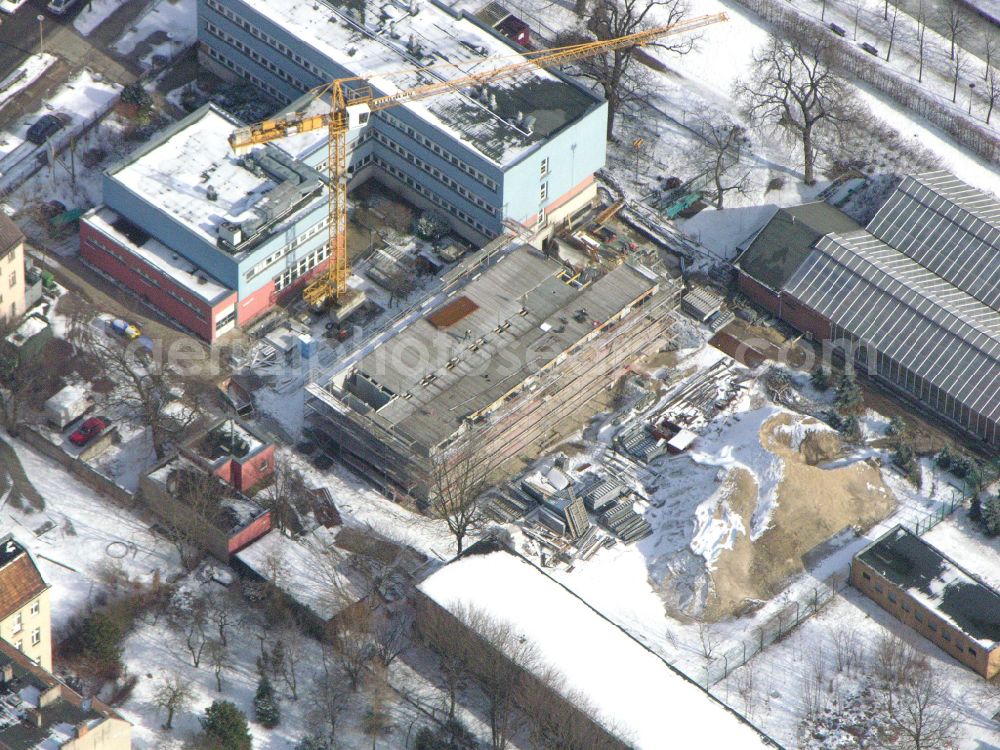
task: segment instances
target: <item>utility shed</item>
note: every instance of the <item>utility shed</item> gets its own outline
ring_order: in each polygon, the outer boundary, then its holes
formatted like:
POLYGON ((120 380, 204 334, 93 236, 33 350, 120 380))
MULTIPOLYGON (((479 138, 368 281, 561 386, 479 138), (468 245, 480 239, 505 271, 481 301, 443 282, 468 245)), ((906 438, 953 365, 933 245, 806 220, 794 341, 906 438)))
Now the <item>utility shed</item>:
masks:
MULTIPOLYGON (((748 750, 776 744, 747 721, 705 691, 526 559, 493 543, 480 543, 470 548, 467 553, 437 570, 418 586, 417 625, 429 638, 440 631, 441 617, 474 636, 478 648, 491 649, 491 622, 511 629, 513 634, 536 648, 542 663, 526 666, 531 675, 540 679, 551 670, 563 676, 559 685, 539 685, 580 716, 608 733, 609 742, 588 747, 626 747, 642 750, 697 747, 748 750), (586 700, 586 709, 575 708, 573 700, 586 700)), ((463 650, 463 637, 452 629, 454 637, 440 645, 475 664, 476 655, 463 650)), ((553 702, 529 700, 529 711, 553 702)))
POLYGON ((851 583, 885 609, 955 658, 990 680, 1000 671, 1000 594, 934 547, 899 524, 858 554, 852 563, 851 583))

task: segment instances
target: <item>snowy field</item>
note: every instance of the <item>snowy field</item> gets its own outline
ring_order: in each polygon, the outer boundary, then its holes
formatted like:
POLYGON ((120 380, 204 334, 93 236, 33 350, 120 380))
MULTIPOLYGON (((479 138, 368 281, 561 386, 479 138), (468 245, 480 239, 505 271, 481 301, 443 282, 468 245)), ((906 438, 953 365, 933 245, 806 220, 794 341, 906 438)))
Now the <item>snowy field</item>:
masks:
POLYGON ((0 108, 4 107, 13 100, 15 96, 40 78, 57 59, 54 55, 47 53, 41 53, 30 56, 5 78, 0 83, 0 108))
POLYGON ((99 26, 113 13, 130 0, 93 0, 84 4, 83 10, 77 15, 73 22, 74 29, 82 35, 86 36, 99 26))

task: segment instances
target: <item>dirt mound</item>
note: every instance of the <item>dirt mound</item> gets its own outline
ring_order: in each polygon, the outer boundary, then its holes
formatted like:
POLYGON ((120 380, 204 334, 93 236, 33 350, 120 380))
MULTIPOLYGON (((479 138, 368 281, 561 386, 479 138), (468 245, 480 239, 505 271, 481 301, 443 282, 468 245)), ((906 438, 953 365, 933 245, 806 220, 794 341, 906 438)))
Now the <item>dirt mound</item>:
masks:
POLYGON ((823 430, 814 430, 807 433, 800 444, 799 451, 805 463, 812 466, 835 459, 843 454, 843 444, 841 438, 836 432, 823 430))
MULTIPOLYGON (((759 432, 762 445, 783 459, 784 472, 777 491, 777 502, 768 528, 754 541, 746 533, 738 536, 732 548, 720 554, 710 575, 713 587, 702 616, 705 620, 716 620, 738 614, 753 602, 772 598, 783 588, 787 579, 804 570, 802 556, 849 525, 867 528, 888 515, 895 506, 895 498, 883 482, 877 466, 861 461, 831 469, 822 469, 815 464, 840 455, 842 447, 836 434, 786 413, 766 421, 759 432)), ((746 529, 751 529, 751 518, 759 500, 758 484, 751 472, 734 468, 727 477, 727 500, 732 511, 740 515, 746 529)))

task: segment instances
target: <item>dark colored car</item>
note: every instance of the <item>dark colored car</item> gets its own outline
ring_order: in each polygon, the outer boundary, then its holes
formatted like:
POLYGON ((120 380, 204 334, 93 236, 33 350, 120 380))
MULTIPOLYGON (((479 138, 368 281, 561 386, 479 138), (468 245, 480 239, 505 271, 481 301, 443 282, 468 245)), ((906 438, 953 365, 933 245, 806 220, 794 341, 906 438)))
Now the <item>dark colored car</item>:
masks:
POLYGON ((89 417, 70 435, 69 439, 73 444, 81 447, 85 445, 104 431, 108 426, 107 422, 101 417, 89 417))
POLYGON ((43 144, 49 137, 60 130, 64 124, 57 116, 50 114, 44 115, 27 130, 27 140, 34 144, 39 145, 43 144))

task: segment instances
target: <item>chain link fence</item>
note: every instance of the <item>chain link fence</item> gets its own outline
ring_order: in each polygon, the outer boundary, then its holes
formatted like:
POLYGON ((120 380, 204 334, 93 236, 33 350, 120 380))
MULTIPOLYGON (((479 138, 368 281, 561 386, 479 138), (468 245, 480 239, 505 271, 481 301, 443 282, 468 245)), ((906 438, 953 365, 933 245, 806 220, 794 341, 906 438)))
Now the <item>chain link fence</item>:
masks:
POLYGON ((843 570, 836 572, 815 586, 809 594, 786 605, 776 614, 759 626, 752 628, 744 639, 721 654, 712 653, 709 661, 696 679, 705 689, 709 689, 770 645, 781 639, 801 623, 821 610, 835 598, 848 584, 850 570, 849 566, 843 570))

